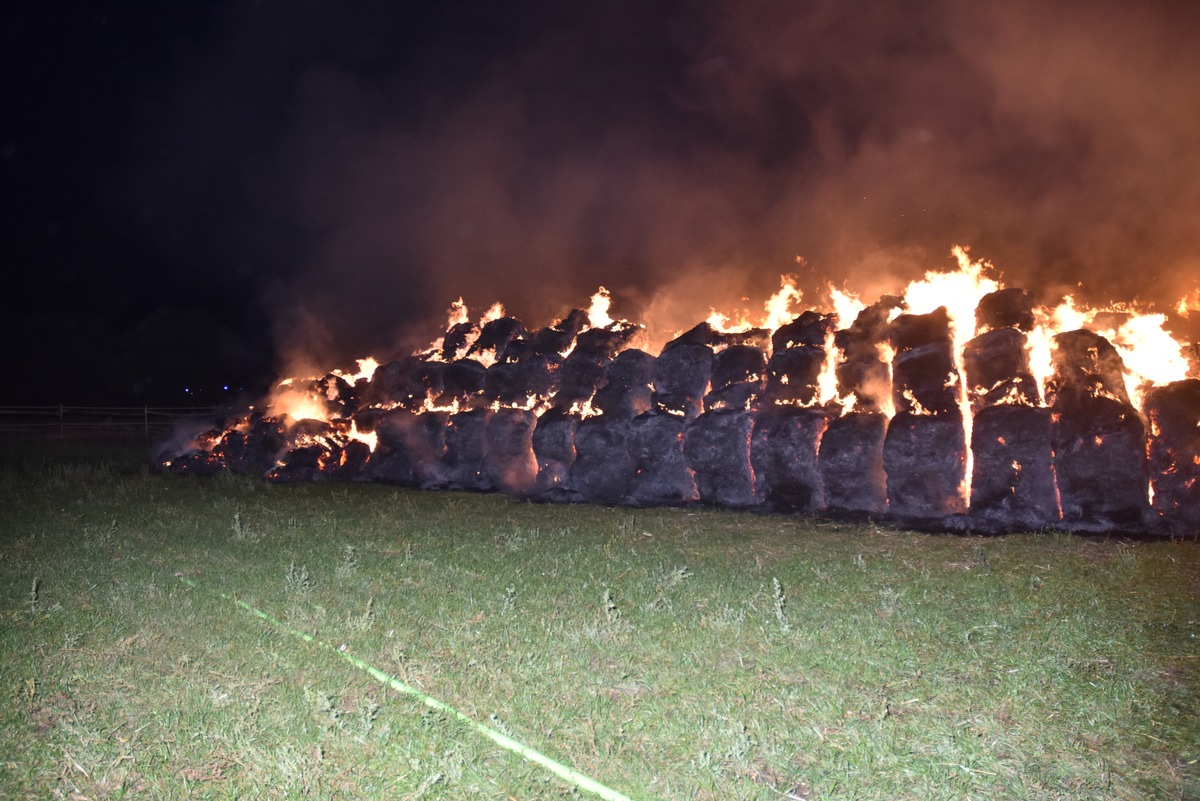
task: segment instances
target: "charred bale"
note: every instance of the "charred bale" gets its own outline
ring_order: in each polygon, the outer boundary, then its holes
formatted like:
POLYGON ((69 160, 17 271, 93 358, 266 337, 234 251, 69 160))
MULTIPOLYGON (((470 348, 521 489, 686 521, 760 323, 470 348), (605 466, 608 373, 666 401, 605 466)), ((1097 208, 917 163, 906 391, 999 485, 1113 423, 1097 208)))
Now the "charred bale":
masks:
POLYGON ((575 436, 576 457, 569 480, 571 490, 585 501, 610 505, 622 503, 630 493, 635 472, 629 444, 631 421, 602 415, 584 419, 579 423, 575 436))
POLYGON ((896 352, 892 364, 892 399, 896 410, 902 412, 923 410, 934 414, 958 411, 958 370, 955 362, 948 313, 944 306, 932 312, 920 315, 902 314, 892 322, 889 334, 891 343, 896 352))
POLYGON ((985 408, 974 416, 971 440, 973 457, 970 509, 971 517, 992 521, 997 529, 1018 530, 1036 529, 1056 524, 1061 517, 1053 463, 1052 438, 1053 430, 1051 409, 1019 405, 1001 405, 985 408))
POLYGON ((445 453, 443 459, 445 482, 446 488, 478 491, 490 491, 496 488, 485 466, 487 450, 487 426, 492 413, 490 409, 474 409, 450 415, 445 431, 445 453))
POLYGON ((487 368, 483 397, 489 402, 494 402, 506 406, 521 405, 528 399, 529 392, 525 385, 525 372, 521 363, 513 362, 498 362, 487 368))
POLYGON ((229 429, 213 447, 212 452, 221 459, 232 473, 262 476, 275 465, 286 446, 286 429, 280 420, 256 415, 249 420, 245 429, 235 428, 229 429))
POLYGON ((564 319, 553 325, 542 329, 531 337, 531 347, 534 355, 564 354, 569 352, 574 345, 576 338, 589 324, 589 318, 587 312, 579 309, 573 309, 564 319))
POLYGON ((437 488, 445 486, 443 462, 445 454, 445 435, 449 414, 445 412, 431 412, 419 413, 403 408, 397 408, 386 413, 377 420, 374 430, 377 438, 376 446, 364 470, 364 477, 382 483, 416 487, 437 488))
POLYGON ((889 346, 890 326, 888 321, 896 309, 903 307, 903 300, 892 296, 885 296, 876 303, 863 309, 850 327, 835 333, 835 343, 842 355, 842 361, 835 370, 840 393, 844 397, 855 397, 857 409, 866 412, 878 412, 891 405, 892 386, 890 365, 881 357, 880 350, 885 343, 889 346))
POLYGON ((593 406, 607 416, 631 419, 649 410, 652 404, 655 357, 639 349, 630 349, 622 352, 608 365, 602 384, 594 396, 593 406))
POLYGON ((570 488, 570 471, 576 459, 575 436, 580 420, 580 416, 558 409, 550 409, 538 418, 532 437, 532 445, 538 468, 536 491, 538 496, 546 500, 564 501, 576 499, 570 488))
POLYGON ((892 398, 895 409, 899 412, 925 412, 930 414, 959 413, 958 371, 954 361, 953 345, 948 341, 926 344, 897 353, 892 364, 892 398))
POLYGON ((1036 405, 1041 401, 1038 382, 1031 372, 1025 334, 1014 328, 999 328, 980 335, 968 342, 964 349, 964 368, 972 410, 977 412, 1000 403, 1015 403, 1028 406, 1036 405))
POLYGON ((538 467, 532 444, 532 438, 538 418, 534 412, 517 409, 498 409, 487 420, 485 468, 491 484, 502 492, 523 497, 532 495, 536 487, 538 467))
POLYGON ((796 347, 811 347, 824 348, 830 334, 835 330, 837 323, 837 315, 820 313, 809 309, 791 322, 778 328, 771 337, 772 349, 775 354, 796 347))
POLYGON ((692 502, 700 499, 694 476, 686 461, 683 450, 685 423, 683 418, 673 415, 648 412, 631 420, 629 445, 634 469, 633 483, 628 498, 629 503, 642 506, 671 505, 692 502))
POLYGON ((445 375, 448 365, 441 362, 419 362, 413 369, 405 386, 402 397, 397 400, 400 404, 412 409, 419 409, 423 407, 427 399, 437 399, 445 394, 445 375))
POLYGON ((685 430, 684 452, 688 467, 693 471, 700 498, 703 502, 724 507, 743 508, 758 505, 762 501, 757 492, 755 476, 750 457, 750 445, 754 422, 750 411, 724 409, 705 412, 691 422, 685 430))
POLYGON ((926 415, 898 412, 889 423, 883 451, 883 463, 887 478, 887 493, 890 512, 898 517, 920 520, 933 520, 964 511, 965 505, 961 492, 965 476, 966 444, 962 418, 958 414, 926 415))
POLYGON ((509 359, 508 349, 515 343, 528 339, 529 333, 520 321, 512 317, 502 317, 487 322, 482 328, 478 337, 468 352, 468 356, 481 355, 487 352, 494 352, 496 361, 501 362, 509 359))
POLYGON ((887 505, 887 484, 883 458, 884 444, 888 426, 888 418, 880 412, 854 412, 831 420, 821 438, 818 454, 818 465, 827 508, 839 511, 876 514, 885 512, 887 505))
POLYGON ((766 384, 766 357, 761 348, 741 344, 730 346, 714 354, 710 372, 711 391, 704 397, 704 406, 706 410, 725 409, 747 409, 762 393, 766 384))
POLYGON ((1048 383, 1046 400, 1050 405, 1071 408, 1078 406, 1092 396, 1105 396, 1128 405, 1129 400, 1123 377, 1124 373, 1123 361, 1113 345, 1104 337, 1084 329, 1057 334, 1054 338, 1055 347, 1052 357, 1053 374, 1048 383))
POLYGON ((985 295, 976 307, 976 320, 977 330, 984 331, 1012 328, 1025 332, 1032 331, 1035 322, 1033 311, 1034 306, 1033 299, 1025 290, 1018 288, 1006 288, 985 295))
POLYGON ((860 354, 852 358, 847 358, 836 366, 835 370, 840 396, 855 399, 855 408, 867 413, 880 413, 886 408, 893 408, 891 370, 890 365, 881 358, 876 350, 872 355, 860 354))
MULTIPOLYGON (((425 363, 419 357, 410 356, 403 359, 394 360, 377 367, 372 376, 368 386, 363 392, 363 401, 366 406, 374 404, 388 406, 398 403, 407 403, 414 393, 414 387, 417 383, 416 373, 418 366, 425 363)), ((421 387, 418 392, 423 400, 425 387, 421 387)))
POLYGON ((713 353, 708 345, 685 343, 666 347, 656 360, 654 374, 654 403, 657 410, 681 415, 690 420, 698 416, 702 410, 703 400, 709 385, 713 353))
POLYGON ((615 322, 604 328, 592 328, 582 332, 576 339, 576 350, 609 360, 613 358, 621 351, 633 344, 642 334, 644 329, 640 326, 631 323, 615 322))
POLYGON ((480 330, 476 325, 470 322, 464 322, 453 325, 445 334, 442 341, 441 359, 449 363, 466 354, 468 348, 479 336, 480 330))
POLYGON ((763 399, 767 403, 786 403, 811 404, 819 399, 819 379, 826 360, 826 351, 821 347, 810 345, 798 345, 784 350, 776 350, 768 361, 766 370, 767 378, 763 399))
POLYGON ((450 407, 456 405, 461 408, 467 408, 481 401, 485 394, 488 372, 488 368, 475 359, 461 359, 445 365, 442 369, 441 391, 431 398, 438 407, 450 407))
POLYGON ((358 410, 360 403, 360 392, 358 386, 350 384, 344 377, 331 372, 319 380, 317 388, 318 395, 326 407, 327 416, 345 419, 349 418, 358 410))
POLYGON ((700 346, 712 348, 725 345, 720 332, 707 322, 703 322, 676 337, 664 345, 660 355, 678 347, 691 346, 700 346))
POLYGON ((607 357, 577 348, 568 356, 559 370, 558 389, 553 399, 553 407, 566 411, 580 408, 591 401, 603 379, 609 361, 607 357))
POLYGON ((1148 511, 1148 491, 1147 438, 1142 418, 1133 406, 1107 397, 1082 396, 1069 405, 1061 393, 1054 409, 1054 463, 1064 523, 1080 523, 1083 529, 1094 524, 1106 529, 1115 526, 1141 526, 1148 511))
POLYGON ((758 484, 758 492, 767 504, 778 511, 797 512, 821 510, 826 506, 818 460, 818 453, 822 436, 828 426, 828 417, 822 411, 786 406, 764 408, 756 418, 751 444, 751 461, 758 484))
POLYGON ((278 464, 266 473, 266 480, 271 483, 311 483, 329 480, 330 476, 324 468, 333 456, 327 445, 313 443, 293 448, 283 455, 278 464))
POLYGON ((1145 410, 1150 423, 1149 460, 1154 509, 1163 516, 1169 526, 1175 529, 1200 530, 1200 380, 1190 379, 1155 388, 1146 393, 1145 410))
POLYGON ((218 455, 210 451, 198 448, 191 448, 177 455, 164 456, 160 462, 163 469, 175 475, 191 477, 207 477, 216 475, 225 471, 226 467, 224 460, 218 455))
POLYGON ((919 348, 933 344, 939 344, 951 341, 950 320, 946 307, 940 307, 926 314, 902 314, 896 317, 890 325, 888 337, 892 346, 898 353, 907 350, 919 348))
POLYGON ((331 458, 324 469, 334 481, 362 481, 367 479, 365 469, 371 455, 371 447, 366 443, 355 439, 351 439, 343 443, 339 449, 331 454, 331 458))

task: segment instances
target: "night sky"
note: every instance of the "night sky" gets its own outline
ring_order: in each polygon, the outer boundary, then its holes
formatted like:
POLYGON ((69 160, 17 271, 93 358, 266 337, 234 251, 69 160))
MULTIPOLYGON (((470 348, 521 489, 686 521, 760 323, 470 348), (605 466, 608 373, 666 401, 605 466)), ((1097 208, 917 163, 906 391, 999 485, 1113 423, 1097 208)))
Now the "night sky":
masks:
MULTIPOLYGON (((0 237, 6 269, 3 404, 207 404, 231 400, 307 363, 326 370, 370 353, 383 360, 438 335, 447 305, 461 294, 478 312, 497 299, 532 327, 552 322, 604 284, 614 292, 618 314, 662 328, 699 323, 711 306, 757 305, 791 272, 816 306, 829 280, 873 298, 930 269, 949 268, 954 243, 994 262, 1007 281, 1051 301, 1067 290, 1089 301, 1134 300, 1163 309, 1200 288, 1200 4, 1192 2, 888 2, 712 0, 573 2, 109 2, 9 4, 2 15, 3 113, 0 117, 0 237)), ((1196 337, 1195 318, 1172 323, 1196 337)))

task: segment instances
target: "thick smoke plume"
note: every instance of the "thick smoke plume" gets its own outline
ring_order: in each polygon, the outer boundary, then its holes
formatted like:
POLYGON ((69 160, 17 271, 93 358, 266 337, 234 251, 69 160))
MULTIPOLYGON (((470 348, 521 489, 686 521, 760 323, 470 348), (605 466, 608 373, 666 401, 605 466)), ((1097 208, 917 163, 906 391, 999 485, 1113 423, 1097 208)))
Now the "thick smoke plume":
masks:
MULTIPOLYGON (((1047 303, 1067 291, 1087 301, 1134 300, 1166 310, 1197 289, 1200 272, 1200 5, 1149 2, 869 3, 698 0, 672 3, 518 3, 401 17, 387 5, 298 10, 292 4, 231 2, 180 86, 180 127, 195 125, 196 103, 222 90, 241 92, 250 122, 224 121, 209 137, 255 137, 242 151, 245 200, 224 212, 239 219, 225 230, 259 251, 268 303, 275 310, 281 350, 327 363, 406 345, 461 294, 473 308, 501 298, 522 319, 551 320, 603 283, 628 315, 666 333, 742 299, 770 295, 781 273, 794 273, 812 304, 828 280, 871 298, 946 262, 950 244, 967 243, 1047 303), (256 97, 278 111, 270 120, 257 120, 256 97)), ((164 216, 189 212, 166 198, 164 216)))

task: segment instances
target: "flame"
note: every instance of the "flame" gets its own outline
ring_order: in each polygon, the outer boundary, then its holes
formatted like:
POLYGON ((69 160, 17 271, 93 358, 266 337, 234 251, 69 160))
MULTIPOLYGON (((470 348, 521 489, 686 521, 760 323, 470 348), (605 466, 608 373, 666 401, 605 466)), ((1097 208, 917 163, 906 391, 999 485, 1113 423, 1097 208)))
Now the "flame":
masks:
POLYGON ((824 344, 825 357, 817 380, 818 390, 817 402, 823 406, 832 402, 839 397, 836 371, 839 353, 835 343, 835 333, 832 329, 826 332, 824 344))
POLYGON ((606 328, 613 324, 614 320, 608 314, 611 304, 611 294, 604 286, 600 286, 596 293, 592 295, 590 305, 587 312, 589 319, 592 328, 606 328))
POLYGON ((1132 403, 1140 409, 1144 392, 1147 387, 1169 383, 1187 378, 1189 370, 1188 359, 1184 356, 1181 343, 1177 341, 1163 328, 1167 316, 1163 314, 1134 314, 1115 331, 1098 332, 1111 341, 1121 356, 1126 368, 1126 387, 1132 403))
POLYGON ((495 301, 492 305, 480 320, 479 325, 481 326, 489 322, 505 317, 506 313, 503 304, 495 301))
POLYGON ((858 296, 852 293, 840 290, 830 284, 827 288, 830 296, 830 305, 838 320, 838 329, 841 330, 849 327, 867 306, 865 302, 861 301, 858 296))
POLYGON ((356 423, 352 421, 350 429, 347 435, 350 439, 361 441, 367 445, 373 453, 377 445, 377 435, 374 431, 366 433, 358 431, 356 423))
POLYGON ((1176 313, 1181 316, 1187 318, 1192 311, 1200 310, 1200 287, 1188 295, 1186 295, 1181 298, 1175 309, 1176 313))
POLYGON ((280 417, 285 415, 293 421, 307 419, 328 421, 328 414, 325 406, 313 392, 306 388, 295 386, 295 379, 286 379, 278 385, 267 405, 268 415, 275 417, 280 417))
POLYGON ((794 304, 799 304, 802 299, 802 293, 795 285, 795 275, 783 275, 781 279, 781 288, 769 298, 764 305, 766 315, 761 326, 773 332, 782 326, 792 321, 799 314, 791 309, 794 304))
POLYGON ((448 328, 464 323, 469 322, 469 316, 467 307, 462 297, 452 302, 448 314, 448 328))
POLYGON ((716 330, 725 333, 738 333, 760 328, 772 333, 781 327, 793 321, 801 313, 792 307, 801 302, 803 294, 795 283, 796 279, 794 275, 780 275, 780 289, 770 296, 763 306, 763 315, 755 319, 746 309, 738 310, 730 315, 712 308, 706 322, 716 330))
MULTIPOLYGON (((888 375, 888 386, 892 386, 893 376, 893 363, 895 355, 895 351, 888 342, 882 342, 877 345, 876 349, 881 362, 887 367, 888 375)), ((895 403, 891 391, 881 393, 882 397, 879 402, 880 408, 884 415, 890 419, 894 417, 896 413, 895 403)))
MULTIPOLYGON (((973 422, 966 386, 963 353, 967 342, 976 335, 976 309, 983 297, 1000 289, 999 281, 984 276, 984 271, 993 268, 986 260, 971 261, 968 248, 957 245, 952 247, 952 254, 959 265, 957 271, 946 273, 926 272, 924 279, 910 283, 905 289, 903 297, 910 312, 914 314, 926 314, 942 307, 946 307, 952 337, 958 400, 964 427, 965 441, 970 444, 973 422)), ((969 501, 973 461, 972 451, 968 446, 963 484, 960 489, 964 500, 969 501)))
POLYGON ((360 380, 370 380, 379 366, 379 362, 373 357, 360 358, 356 360, 358 371, 352 374, 347 374, 340 370, 335 370, 331 373, 340 377, 350 384, 354 384, 360 380))

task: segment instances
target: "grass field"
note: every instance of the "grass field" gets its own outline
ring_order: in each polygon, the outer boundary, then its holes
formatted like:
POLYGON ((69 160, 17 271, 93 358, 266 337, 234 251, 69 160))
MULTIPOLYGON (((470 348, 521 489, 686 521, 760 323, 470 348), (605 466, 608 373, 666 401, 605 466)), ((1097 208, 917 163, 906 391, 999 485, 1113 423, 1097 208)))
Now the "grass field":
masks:
POLYGON ((183 479, 153 475, 129 452, 63 453, 15 448, 0 467, 0 797, 16 799, 217 798, 540 799, 596 797, 501 748, 457 717, 385 686, 342 657, 354 657, 634 799, 1200 799, 1200 546, 1195 542, 1131 542, 1040 534, 982 538, 928 535, 812 519, 691 509, 640 510, 526 504, 503 496, 416 492, 381 486, 275 486, 240 478, 183 479), (234 598, 279 620, 279 627, 236 605, 234 598), (281 626, 311 634, 331 647, 303 641, 281 626))

